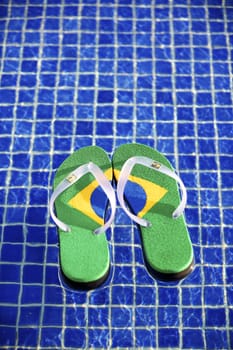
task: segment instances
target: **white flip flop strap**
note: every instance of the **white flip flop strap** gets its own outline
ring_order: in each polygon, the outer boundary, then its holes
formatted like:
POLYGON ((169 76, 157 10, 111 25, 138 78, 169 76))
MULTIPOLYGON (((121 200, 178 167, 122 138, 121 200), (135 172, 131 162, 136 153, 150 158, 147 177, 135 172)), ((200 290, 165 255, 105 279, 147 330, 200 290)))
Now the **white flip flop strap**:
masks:
POLYGON ((88 173, 92 173, 92 174, 96 179, 108 198, 110 202, 111 208, 111 215, 108 221, 102 226, 96 229, 93 233, 98 234, 104 232, 109 228, 114 219, 116 208, 116 200, 114 191, 110 183, 107 178, 102 171, 98 166, 91 162, 79 167, 70 174, 57 186, 52 195, 49 203, 50 213, 52 218, 55 223, 62 231, 69 232, 72 230, 68 225, 57 218, 54 211, 54 204, 57 197, 76 182, 83 176, 88 173))
POLYGON ((151 225, 150 222, 131 213, 127 207, 124 200, 124 196, 125 188, 132 170, 135 165, 139 164, 143 165, 170 177, 174 179, 180 186, 182 198, 180 203, 173 213, 172 216, 174 219, 179 217, 183 212, 185 208, 187 200, 187 192, 185 187, 182 181, 178 175, 164 165, 152 159, 142 156, 136 156, 128 159, 124 164, 122 168, 118 182, 117 189, 117 193, 118 199, 122 207, 129 217, 134 221, 140 225, 147 227, 151 225))

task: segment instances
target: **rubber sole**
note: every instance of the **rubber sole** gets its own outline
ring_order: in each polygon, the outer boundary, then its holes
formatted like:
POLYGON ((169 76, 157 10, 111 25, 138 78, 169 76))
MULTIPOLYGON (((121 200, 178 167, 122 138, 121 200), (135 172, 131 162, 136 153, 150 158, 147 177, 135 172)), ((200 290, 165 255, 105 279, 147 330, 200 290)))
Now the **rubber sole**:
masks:
MULTIPOLYGON (((179 190, 175 180, 154 170, 141 165, 135 165, 132 171, 125 189, 125 200, 132 213, 149 221, 153 225, 150 227, 140 227, 143 254, 145 264, 149 273, 157 279, 165 281, 174 281, 182 279, 191 273, 194 267, 194 256, 191 242, 183 214, 177 219, 172 219, 172 214, 179 204, 180 200, 179 190)), ((125 162, 130 158, 136 156, 144 156, 162 164, 173 170, 171 165, 165 156, 150 147, 140 144, 124 144, 114 152, 113 159, 114 176, 117 182, 122 168, 125 162)))
MULTIPOLYGON (((71 228, 71 232, 64 232, 58 228, 60 265, 61 275, 66 283, 73 288, 78 289, 92 289, 97 287, 106 280, 110 267, 110 260, 108 244, 105 233, 95 234, 94 230, 103 225, 105 221, 105 217, 108 205, 108 201, 106 196, 100 188, 97 181, 92 174, 87 173, 57 198, 55 202, 55 206, 57 217, 71 228)), ((88 146, 80 149, 69 156, 58 168, 54 180, 54 188, 71 173, 80 166, 91 162, 95 163, 105 174, 109 181, 112 181, 112 170, 111 163, 108 156, 102 148, 95 146, 88 146)))

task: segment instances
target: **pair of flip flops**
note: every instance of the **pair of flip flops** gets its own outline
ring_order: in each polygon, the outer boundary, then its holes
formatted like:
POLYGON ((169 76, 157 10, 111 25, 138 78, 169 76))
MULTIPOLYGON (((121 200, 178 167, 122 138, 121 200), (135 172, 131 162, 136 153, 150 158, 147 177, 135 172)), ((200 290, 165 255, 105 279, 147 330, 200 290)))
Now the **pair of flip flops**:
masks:
POLYGON ((146 266, 151 275, 159 279, 169 281, 182 279, 193 270, 193 251, 183 213, 186 202, 186 191, 182 181, 174 171, 168 160, 160 153, 153 149, 141 144, 124 144, 115 151, 111 162, 103 149, 96 146, 85 147, 75 152, 66 159, 57 170, 54 181, 54 191, 50 200, 50 209, 51 215, 58 228, 60 247, 60 257, 61 271, 66 282, 75 287, 89 289, 97 287, 105 281, 108 276, 110 268, 110 256, 105 232, 113 222, 116 208, 116 196, 111 183, 114 177, 117 182, 117 195, 120 205, 131 219, 140 225, 143 251, 146 266), (111 207, 111 212, 108 218, 105 218, 109 202, 111 207), (179 192, 178 183, 181 191, 181 199, 179 192))

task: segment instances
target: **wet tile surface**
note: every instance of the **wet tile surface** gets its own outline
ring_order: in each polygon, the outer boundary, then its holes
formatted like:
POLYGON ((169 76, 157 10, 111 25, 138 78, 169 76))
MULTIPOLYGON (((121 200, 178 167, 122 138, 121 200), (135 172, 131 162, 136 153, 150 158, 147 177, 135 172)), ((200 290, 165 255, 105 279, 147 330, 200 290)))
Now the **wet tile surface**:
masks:
POLYGON ((117 2, 110 0, 46 0, 2 0, 0 6, 0 207, 1 230, 0 265, 0 348, 76 349, 81 348, 130 348, 229 349, 233 347, 233 217, 232 212, 233 122, 233 5, 231 0, 162 0, 121 0, 117 2), (48 205, 55 170, 66 157, 78 148, 94 144, 102 147, 111 155, 118 145, 133 141, 152 146, 165 154, 179 172, 188 190, 187 222, 194 247, 196 266, 190 277, 178 283, 167 283, 156 281, 149 275, 144 265, 139 232, 118 206, 113 230, 107 233, 112 259, 112 267, 109 279, 98 290, 83 292, 63 288, 59 275, 59 253, 56 229, 49 216, 48 205))

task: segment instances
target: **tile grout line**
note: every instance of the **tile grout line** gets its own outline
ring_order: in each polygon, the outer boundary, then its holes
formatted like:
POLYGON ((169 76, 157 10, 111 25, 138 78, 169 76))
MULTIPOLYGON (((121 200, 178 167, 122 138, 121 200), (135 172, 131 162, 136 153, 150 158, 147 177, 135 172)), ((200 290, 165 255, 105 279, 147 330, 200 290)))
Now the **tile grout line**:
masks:
MULTIPOLYGON (((217 127, 217 123, 216 108, 214 114, 214 123, 216 123, 216 129, 215 133, 216 139, 216 154, 218 166, 219 166, 218 171, 218 175, 219 185, 218 190, 220 205, 220 217, 222 224, 220 229, 221 231, 221 235, 223 247, 222 246, 223 266, 223 280, 225 285, 224 288, 224 301, 226 321, 227 342, 230 346, 231 343, 231 332, 232 328, 230 319, 230 315, 228 299, 227 287, 227 279, 226 268, 227 264, 226 249, 227 245, 225 239, 225 234, 224 230, 225 226, 224 221, 223 198, 223 191, 220 186, 222 183, 222 176, 220 158, 220 151, 218 141, 217 127)), ((228 29, 226 26, 227 21, 226 4, 225 5, 226 0, 223 0, 223 7, 224 25, 224 29, 227 43, 227 48, 231 48, 230 42, 230 38, 228 33, 228 29)), ((232 64, 228 63, 229 69, 229 73, 231 92, 231 99, 233 103, 233 71, 232 64)), ((229 49, 228 51, 228 57, 229 63, 231 60, 231 54, 229 49)), ((214 93, 212 98, 215 98, 214 93)), ((214 80, 212 83, 214 84, 214 80)))
MULTIPOLYGON (((92 101, 93 106, 94 104, 93 126, 93 132, 92 145, 96 145, 96 141, 97 119, 97 112, 99 84, 99 67, 98 48, 99 36, 100 14, 100 5, 99 1, 101 0, 96 0, 96 11, 94 19, 96 24, 95 37, 96 37, 95 58, 96 59, 95 66, 95 78, 94 97, 94 101, 92 101)), ((90 342, 88 329, 89 327, 89 310, 91 294, 91 291, 88 291, 86 296, 85 311, 86 322, 85 323, 85 334, 86 332, 85 341, 85 348, 90 347, 89 341, 90 342)), ((82 31, 80 31, 80 36, 81 38, 82 31)), ((80 41, 80 46, 81 44, 81 39, 80 41)), ((90 104, 90 102, 87 103, 90 104)))
MULTIPOLYGON (((157 144, 158 146, 157 137, 158 139, 157 132, 157 108, 156 110, 157 102, 157 90, 156 88, 157 76, 156 61, 157 63, 156 56, 156 18, 155 14, 156 4, 156 0, 154 6, 152 5, 151 13, 152 17, 151 16, 152 23, 151 32, 152 40, 151 45, 152 43, 152 77, 153 81, 152 86, 153 91, 152 96, 152 104, 154 116, 153 115, 154 125, 153 130, 153 134, 154 142, 153 140, 154 148, 157 149, 157 144)), ((155 348, 159 350, 159 316, 158 312, 159 302, 159 292, 160 286, 154 280, 155 296, 155 301, 156 305, 155 310, 155 348)))
MULTIPOLYGON (((111 243, 111 255, 113 260, 112 265, 112 274, 111 279, 109 285, 109 308, 108 312, 109 316, 108 322, 109 332, 109 337, 108 342, 107 349, 111 350, 113 346, 112 341, 113 337, 112 320, 113 317, 112 312, 112 308, 113 304, 112 299, 112 287, 115 275, 115 270, 116 266, 115 259, 116 253, 114 241, 114 230, 117 225, 114 220, 111 230, 111 236, 113 240, 111 243)), ((117 131, 117 124, 118 102, 118 85, 117 80, 118 58, 119 60, 118 53, 117 44, 114 47, 114 91, 113 114, 113 143, 112 156, 117 145, 116 141, 117 137, 116 135, 117 131)), ((114 14, 113 12, 114 20, 114 43, 119 43, 118 42, 117 31, 117 26, 118 12, 117 14, 118 7, 114 5, 114 14)), ((118 202, 116 197, 116 203, 117 207, 119 206, 118 202)), ((116 189, 115 187, 115 194, 117 197, 116 189)), ((116 212, 117 214, 117 209, 116 212)))
MULTIPOLYGON (((218 187, 218 192, 220 204, 219 210, 220 214, 220 218, 221 224, 220 222, 221 241, 224 245, 224 231, 223 227, 224 223, 224 219, 222 207, 222 197, 220 183, 221 185, 221 166, 219 154, 218 139, 218 129, 217 122, 216 109, 217 103, 215 95, 215 84, 214 77, 215 75, 213 67, 214 63, 214 59, 212 54, 211 45, 211 32, 209 24, 209 15, 207 10, 206 13, 207 33, 209 52, 210 50, 210 56, 209 60, 210 64, 210 75, 212 91, 211 95, 212 99, 213 107, 213 123, 216 142, 215 144, 216 150, 216 158, 217 168, 216 173, 217 171, 218 187)), ((226 271, 225 269, 226 263, 225 246, 222 246, 222 254, 223 258, 222 271, 223 283, 224 283, 223 287, 224 297, 224 304, 227 305, 226 279, 226 271)), ((226 308, 225 309, 227 336, 227 342, 229 346, 230 344, 229 318, 226 308)), ((208 6, 207 9, 208 10, 208 6)))
POLYGON ((96 11, 94 19, 96 20, 96 30, 95 35, 96 39, 95 52, 95 60, 96 58, 95 67, 95 78, 94 97, 94 102, 93 100, 94 107, 93 126, 93 133, 92 144, 96 146, 96 141, 97 121, 97 108, 98 104, 99 84, 99 52, 98 54, 99 49, 100 31, 100 0, 96 0, 96 11))
MULTIPOLYGON (((172 77, 171 81, 172 87, 172 96, 174 116, 174 128, 173 133, 174 141, 173 146, 174 144, 174 156, 175 168, 179 173, 180 167, 179 167, 178 138, 178 129, 177 106, 176 83, 177 76, 176 75, 176 58, 174 49, 175 45, 174 35, 175 31, 173 19, 172 15, 173 11, 173 5, 170 1, 169 6, 169 31, 171 38, 171 63, 172 77)), ((183 316, 182 309, 181 304, 182 306, 182 281, 177 285, 178 291, 178 301, 179 299, 178 317, 179 317, 178 326, 179 348, 182 349, 183 347, 182 329, 183 325, 182 320, 183 316)))
MULTIPOLYGON (((4 223, 8 222, 7 221, 8 196, 10 191, 10 180, 13 166, 13 162, 12 157, 9 157, 9 164, 8 168, 6 172, 7 176, 6 175, 5 186, 6 190, 5 191, 5 211, 4 209, 3 214, 2 221, 3 223, 1 231, 1 237, 5 239, 4 230, 4 223)), ((10 20, 10 14, 12 6, 12 0, 9 1, 8 10, 8 18, 5 24, 5 30, 6 34, 3 43, 3 47, 2 58, 0 64, 0 85, 1 87, 2 75, 3 77, 5 59, 6 55, 7 41, 7 37, 10 20)), ((15 105, 18 98, 18 90, 20 90, 16 88, 16 93, 14 106, 13 113, 13 122, 12 131, 10 135, 11 139, 11 143, 9 149, 9 154, 13 153, 14 145, 14 138, 16 126, 16 107, 15 105)), ((1 259, 2 249, 2 245, 0 245, 0 261, 1 259)), ((16 83, 18 88, 19 83, 19 79, 17 76, 17 81, 16 83)))
MULTIPOLYGON (((74 97, 74 108, 79 105, 78 100, 79 88, 79 84, 80 64, 80 60, 81 34, 81 21, 78 21, 78 26, 77 35, 78 39, 77 44, 77 57, 76 62, 77 62, 76 66, 75 79, 75 83, 74 90, 75 88, 74 97)), ((76 140, 76 131, 78 135, 77 129, 79 116, 78 109, 76 109, 78 108, 74 109, 73 128, 72 137, 71 148, 71 152, 75 152, 76 140)), ((78 9, 78 13, 77 17, 79 18, 80 17, 81 19, 81 14, 82 6, 77 5, 78 9)), ((63 0, 63 11, 62 18, 64 21, 64 15, 65 1, 63 0)), ((62 30, 60 35, 64 35, 62 30)), ((60 46, 64 47, 62 42, 60 46)), ((86 122, 86 118, 82 118, 85 119, 86 122)))
MULTIPOLYGON (((44 314, 45 306, 45 290, 46 272, 46 268, 48 245, 47 240, 49 229, 49 221, 50 216, 48 214, 48 216, 45 229, 45 235, 46 239, 45 244, 43 273, 42 292, 41 303, 40 318, 39 316, 40 322, 40 326, 38 332, 37 341, 37 345, 41 347, 42 335, 42 331, 44 314)), ((40 35, 39 50, 38 57, 39 55, 38 64, 37 77, 36 92, 37 92, 35 97, 34 104, 34 109, 33 113, 34 121, 38 120, 37 119, 37 111, 36 107, 38 104, 38 91, 40 87, 40 80, 41 64, 43 59, 44 37, 44 32, 46 13, 46 4, 44 4, 43 7, 43 15, 41 21, 40 35)), ((35 121, 34 123, 34 128, 35 130, 35 121)), ((52 154, 51 148, 50 150, 51 154, 52 154)), ((36 134, 34 130, 34 135, 36 134)), ((50 179, 50 174, 48 178, 50 179)), ((52 125, 53 127, 53 122, 52 125)))
MULTIPOLYGON (((136 92, 138 75, 137 68, 137 61, 138 63, 137 54, 137 42, 136 37, 137 33, 136 28, 136 20, 137 16, 136 11, 136 0, 133 0, 132 5, 133 3, 132 10, 132 20, 133 32, 136 33, 132 35, 133 57, 133 138, 132 136, 133 142, 137 142, 137 116, 136 118, 137 110, 137 97, 136 92)), ((136 325, 136 312, 135 308, 136 304, 136 287, 134 283, 133 287, 133 291, 132 310, 128 310, 132 312, 132 324, 131 328, 132 344, 134 349, 136 349, 137 341, 135 329, 136 325)), ((131 270, 133 275, 133 280, 136 280, 136 272, 135 267, 136 269, 135 246, 135 230, 136 232, 140 229, 131 221, 131 227, 130 225, 131 233, 131 244, 132 260, 131 264, 132 268, 131 270)))
MULTIPOLYGON (((63 41, 63 18, 65 5, 64 0, 62 0, 60 5, 59 16, 59 24, 58 35, 59 35, 57 64, 56 79, 55 91, 54 96, 54 102, 55 106, 60 102, 58 101, 59 96, 60 86, 59 86, 61 70, 62 55, 63 41)), ((66 327, 65 323, 66 315, 66 298, 67 292, 65 287, 61 285, 62 293, 62 298, 63 302, 62 307, 62 320, 60 337, 61 345, 62 349, 65 349, 65 335, 66 327)), ((56 119, 56 107, 53 110, 53 115, 51 132, 52 136, 51 141, 51 161, 53 156, 54 148, 55 128, 54 126, 56 119)), ((59 274, 59 278, 60 284, 62 281, 62 277, 60 274, 60 255, 58 258, 58 266, 57 273, 59 274)), ((56 227, 57 235, 58 243, 59 241, 58 228, 56 227)), ((73 151, 73 143, 70 150, 73 151)), ((52 160, 50 164, 53 164, 52 160)), ((50 183, 51 181, 51 176, 50 177, 50 183)), ((52 176, 52 171, 51 174, 52 176)))
MULTIPOLYGON (((22 256, 22 260, 20 268, 20 286, 19 290, 18 299, 16 322, 16 331, 15 346, 19 345, 19 337, 20 319, 22 302, 23 290, 23 279, 24 269, 26 258, 26 235, 27 231, 26 224, 26 215, 28 204, 29 206, 30 198, 29 192, 28 190, 26 201, 27 205, 24 212, 23 231, 22 256)), ((16 85, 16 93, 14 107, 14 126, 13 128, 15 136, 17 117, 17 105, 19 101, 20 74, 18 75, 16 85)), ((19 66, 21 72, 23 57, 23 48, 21 48, 20 51, 19 62, 19 66)), ((22 30, 22 42, 25 37, 26 21, 22 30)), ((28 173, 29 180, 28 181, 28 186, 30 189, 31 183, 31 173, 29 168, 28 173)), ((26 16, 28 9, 28 0, 24 9, 24 18, 26 16)), ((30 156, 30 167, 32 163, 32 154, 33 153, 29 152, 30 156)), ((31 139, 30 146, 30 150, 32 150, 33 144, 33 139, 31 139)), ((12 2, 9 7, 12 8, 12 2)), ((14 142, 14 135, 12 139, 14 142)))
MULTIPOLYGON (((193 46, 193 35, 190 35, 191 53, 191 68, 192 80, 192 84, 191 89, 192 87, 193 101, 193 106, 192 106, 194 118, 194 125, 195 147, 195 172, 197 179, 198 205, 197 203, 199 221, 201 224, 201 194, 200 190, 201 186, 200 181, 200 171, 199 167, 200 161, 199 157, 198 128, 198 117, 196 112, 197 100, 197 93, 195 85, 195 60, 193 46)), ((203 307, 204 295, 204 286, 201 287, 202 310, 202 319, 205 323, 205 308, 203 307)), ((202 246, 200 252, 201 258, 201 271, 202 281, 205 281, 204 274, 204 266, 202 266, 203 258, 203 251, 202 246)), ((203 343, 205 349, 206 347, 206 343, 204 327, 202 327, 202 331, 203 343)), ((201 242, 201 229, 202 225, 198 225, 198 230, 200 242, 201 242)), ((190 1, 189 8, 189 18, 191 21, 191 17, 190 9, 192 5, 190 1)), ((191 27, 189 31, 191 34, 191 27)))

